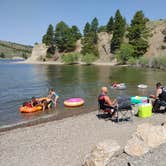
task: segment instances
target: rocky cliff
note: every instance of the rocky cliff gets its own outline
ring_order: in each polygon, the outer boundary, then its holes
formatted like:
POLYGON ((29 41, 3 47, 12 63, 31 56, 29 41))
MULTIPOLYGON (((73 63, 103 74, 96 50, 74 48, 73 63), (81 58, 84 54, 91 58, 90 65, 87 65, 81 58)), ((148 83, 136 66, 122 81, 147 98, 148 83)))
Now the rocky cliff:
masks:
POLYGON ((151 33, 151 37, 149 37, 149 46, 148 50, 146 54, 148 56, 165 55, 166 55, 166 42, 164 42, 164 38, 166 35, 166 20, 161 20, 159 21, 149 22, 148 25, 149 28, 151 33))
MULTIPOLYGON (((149 43, 149 47, 147 53, 144 55, 148 56, 165 55, 166 55, 166 42, 164 42, 164 38, 166 35, 166 20, 161 20, 159 21, 152 21, 147 24, 149 25, 147 25, 150 31, 149 43)), ((110 53, 110 43, 112 36, 106 32, 100 32, 98 35, 98 44, 99 58, 97 61, 97 63, 108 63, 113 62, 114 64, 115 59, 113 54, 110 53)), ((39 61, 46 57, 47 49, 48 49, 45 45, 41 44, 39 44, 34 46, 31 57, 27 60, 30 61, 39 61)), ((75 52, 81 52, 81 46, 82 48, 81 41, 82 40, 78 40, 76 44, 76 48, 75 52)))
POLYGON ((44 44, 37 44, 33 47, 32 54, 32 55, 26 60, 30 62, 37 61, 42 61, 46 58, 48 47, 44 44))

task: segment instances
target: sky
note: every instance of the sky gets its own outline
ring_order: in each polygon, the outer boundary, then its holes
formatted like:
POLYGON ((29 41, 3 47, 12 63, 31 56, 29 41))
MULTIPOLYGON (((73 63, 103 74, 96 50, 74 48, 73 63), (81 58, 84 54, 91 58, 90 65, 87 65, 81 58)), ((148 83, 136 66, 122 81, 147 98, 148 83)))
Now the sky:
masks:
POLYGON ((129 24, 136 11, 141 10, 143 11, 145 16, 151 20, 166 19, 166 9, 165 11, 166 4, 166 0, 0 0, 0 40, 10 41, 12 42, 29 45, 34 45, 34 42, 41 43, 42 37, 46 32, 49 24, 51 24, 55 27, 58 22, 63 21, 69 26, 76 25, 82 31, 84 27, 87 22, 91 22, 94 17, 98 17, 99 25, 106 25, 110 17, 115 15, 116 10, 119 9, 122 16, 126 18, 126 19, 129 24))

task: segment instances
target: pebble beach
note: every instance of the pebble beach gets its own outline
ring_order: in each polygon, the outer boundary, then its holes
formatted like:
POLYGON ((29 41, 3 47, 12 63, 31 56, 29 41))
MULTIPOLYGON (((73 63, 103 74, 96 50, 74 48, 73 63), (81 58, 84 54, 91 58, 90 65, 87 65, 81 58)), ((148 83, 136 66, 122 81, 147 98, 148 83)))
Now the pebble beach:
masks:
MULTIPOLYGON (((82 165, 86 155, 91 151, 95 144, 107 139, 112 139, 117 141, 119 145, 123 148, 127 141, 131 136, 135 132, 137 125, 145 122, 150 123, 155 125, 159 125, 165 121, 165 114, 153 114, 153 116, 149 118, 144 119, 142 118, 134 117, 133 121, 124 121, 117 123, 113 122, 108 119, 99 119, 96 115, 97 111, 93 112, 67 118, 61 120, 44 123, 34 126, 27 127, 23 128, 18 128, 13 130, 1 132, 0 135, 0 165, 3 166, 30 166, 28 165, 37 166, 80 166, 82 165)), ((117 161, 114 161, 115 166, 117 161)))

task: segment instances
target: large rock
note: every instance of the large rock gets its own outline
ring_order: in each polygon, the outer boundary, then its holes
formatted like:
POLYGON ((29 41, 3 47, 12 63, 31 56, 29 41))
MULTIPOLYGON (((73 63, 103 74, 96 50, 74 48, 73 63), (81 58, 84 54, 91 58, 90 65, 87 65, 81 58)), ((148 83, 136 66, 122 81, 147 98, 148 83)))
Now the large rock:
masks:
POLYGON ((99 56, 99 60, 97 61, 101 62, 99 61, 103 62, 107 62, 107 63, 111 61, 111 58, 113 58, 113 54, 110 53, 110 42, 112 37, 109 33, 105 32, 102 32, 98 33, 98 46, 99 56))
POLYGON ((44 59, 46 57, 48 48, 45 44, 37 44, 35 45, 34 46, 32 51, 32 55, 26 60, 29 61, 33 62, 36 61, 40 61, 44 59))
POLYGON ((120 150, 120 147, 116 141, 112 140, 106 140, 102 142, 101 142, 94 147, 94 148, 88 156, 86 156, 85 161, 83 165, 84 166, 104 166, 108 164, 110 160, 110 158, 120 150))
POLYGON ((132 137, 128 142, 124 149, 126 153, 132 156, 138 156, 142 155, 146 153, 152 148, 154 148, 158 146, 163 143, 166 143, 166 128, 163 126, 154 126, 150 124, 146 123, 138 126, 137 129, 136 133, 134 133, 132 137))

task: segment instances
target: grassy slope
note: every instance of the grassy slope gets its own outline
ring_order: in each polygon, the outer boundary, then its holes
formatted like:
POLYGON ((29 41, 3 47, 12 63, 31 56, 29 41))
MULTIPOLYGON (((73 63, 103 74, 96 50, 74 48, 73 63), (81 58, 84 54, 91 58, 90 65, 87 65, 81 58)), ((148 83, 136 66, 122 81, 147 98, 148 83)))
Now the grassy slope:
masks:
POLYGON ((5 56, 5 58, 11 58, 16 56, 19 57, 27 56, 28 58, 31 54, 32 50, 32 46, 28 46, 20 44, 9 42, 5 41, 1 41, 0 39, 0 55, 2 52, 5 56))

